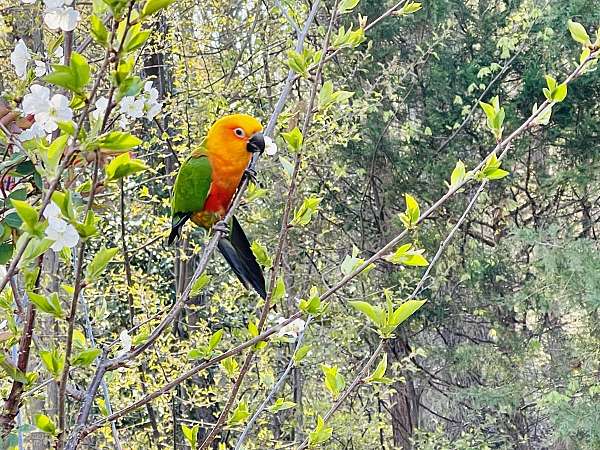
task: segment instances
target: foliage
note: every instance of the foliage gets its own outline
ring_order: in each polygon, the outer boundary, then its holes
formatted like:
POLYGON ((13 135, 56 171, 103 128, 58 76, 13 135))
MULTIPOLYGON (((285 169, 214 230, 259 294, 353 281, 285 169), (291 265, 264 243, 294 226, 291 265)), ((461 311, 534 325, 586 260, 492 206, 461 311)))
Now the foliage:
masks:
POLYGON ((0 261, 10 273, 0 294, 1 447, 14 448, 41 439, 43 447, 63 447, 72 433, 96 370, 108 366, 90 409, 86 444, 99 448, 116 448, 114 430, 103 421, 114 411, 121 448, 201 448, 216 422, 216 447, 237 448, 420 449, 598 448, 600 259, 598 249, 600 72, 596 70, 600 38, 600 12, 590 0, 563 2, 398 2, 374 0, 325 2, 312 13, 308 2, 114 0, 49 7, 48 2, 0 2, 1 87, 2 205, 0 261), (170 224, 170 190, 178 165, 200 144, 209 126, 224 113, 245 112, 268 122, 288 78, 292 84, 270 133, 280 150, 276 158, 261 156, 257 183, 246 190, 236 214, 251 236, 252 248, 273 291, 267 303, 245 290, 218 256, 190 282, 213 234, 187 226, 182 243, 170 248, 164 243, 170 224), (296 40, 307 22, 307 35, 300 47, 296 40), (149 402, 118 412, 150 394, 149 402), (271 330, 263 342, 248 342, 271 330))

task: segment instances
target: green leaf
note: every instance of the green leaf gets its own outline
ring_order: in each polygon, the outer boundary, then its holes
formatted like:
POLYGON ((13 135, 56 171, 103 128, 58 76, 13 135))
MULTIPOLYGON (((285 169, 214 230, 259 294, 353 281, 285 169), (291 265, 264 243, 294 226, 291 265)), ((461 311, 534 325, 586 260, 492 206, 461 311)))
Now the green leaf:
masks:
POLYGON ((89 348, 91 349, 84 350, 80 352, 75 355, 72 361, 72 365, 75 366, 86 367, 92 364, 99 355, 100 355, 101 351, 99 348, 89 348))
POLYGON ((57 431, 56 426, 49 417, 43 414, 36 414, 34 417, 34 422, 36 427, 40 430, 44 432, 52 435, 56 435, 57 431))
POLYGON ((279 276, 276 282, 271 298, 272 303, 275 303, 284 298, 286 294, 286 289, 284 280, 282 276, 279 276))
POLYGON ((15 367, 11 361, 6 359, 5 356, 0 354, 0 366, 9 377, 15 381, 19 382, 23 384, 28 384, 29 380, 25 373, 24 373, 16 367, 15 367))
POLYGON ((89 144, 91 150, 98 148, 109 150, 126 151, 143 143, 140 139, 126 132, 117 131, 113 131, 97 137, 97 138, 89 144))
POLYGON ((38 213, 36 209, 29 205, 26 201, 11 199, 11 202, 22 222, 26 225, 27 231, 34 231, 35 227, 38 222, 38 213))
POLYGON ((323 418, 319 415, 317 419, 317 423, 316 427, 309 435, 309 445, 312 446, 319 445, 325 442, 331 438, 333 431, 332 427, 326 427, 323 418))
POLYGON ((197 445, 197 437, 199 429, 199 425, 194 425, 194 426, 190 428, 183 424, 181 424, 182 434, 183 432, 184 437, 189 444, 191 449, 196 449, 197 445))
POLYGON ((272 267, 273 263, 272 258, 268 254, 267 249, 258 241, 253 241, 251 245, 251 249, 256 258, 258 263, 264 267, 268 268, 272 267))
POLYGON ((402 7, 395 15, 404 16, 415 13, 416 12, 422 9, 422 4, 417 2, 410 2, 402 7))
POLYGON ((239 365, 237 361, 232 357, 229 357, 221 361, 221 365, 226 372, 229 377, 229 378, 233 378, 235 375, 238 369, 239 365))
POLYGON ((580 23, 569 20, 568 23, 568 28, 572 37, 575 41, 584 45, 592 45, 588 34, 585 28, 580 23))
POLYGON ((496 112, 493 106, 493 105, 480 101, 479 103, 481 107, 489 120, 493 120, 495 116, 496 112))
MULTIPOLYGON (((40 256, 48 250, 53 243, 53 241, 48 239, 41 239, 35 236, 29 243, 26 248, 21 260, 18 266, 20 268, 25 267, 27 263, 40 256)), ((17 248, 19 245, 17 242, 17 248)))
POLYGON ((345 380, 343 376, 335 366, 331 367, 322 364, 321 368, 325 376, 324 384, 328 391, 331 393, 334 400, 336 399, 345 387, 345 380))
POLYGON ((124 53, 129 53, 134 51, 142 47, 145 43, 151 34, 151 30, 141 30, 141 23, 139 23, 131 27, 130 27, 127 33, 127 37, 124 42, 122 49, 124 53))
POLYGON ((563 83, 556 87, 552 94, 552 99, 556 102, 563 102, 566 97, 568 92, 567 85, 568 84, 563 83))
POLYGON ((384 353, 381 360, 372 374, 364 380, 367 383, 373 383, 392 384, 393 380, 385 377, 385 373, 387 369, 387 353, 384 353))
POLYGON ((62 134, 53 141, 52 142, 45 153, 45 154, 42 153, 46 168, 51 175, 55 174, 57 168, 65 148, 70 137, 68 134, 62 134))
POLYGON ((459 185, 464 181, 466 172, 465 166, 463 162, 459 160, 456 165, 451 175, 450 187, 453 188, 459 185))
POLYGON ((221 329, 217 331, 211 336, 211 337, 209 341, 208 348, 211 352, 215 349, 221 340, 224 333, 225 332, 221 329))
POLYGON ((360 0, 342 0, 339 5, 338 10, 340 14, 345 14, 351 12, 358 4, 360 0))
POLYGON ((61 65, 52 65, 53 70, 54 71, 44 77, 45 80, 50 83, 72 91, 78 94, 83 94, 83 91, 90 79, 90 69, 86 59, 77 52, 73 52, 69 66, 61 65))
POLYGON ((114 181, 135 173, 149 169, 140 159, 132 159, 129 153, 126 152, 113 159, 106 167, 107 181, 114 181))
POLYGON ((143 89, 144 81, 138 76, 132 76, 124 79, 119 83, 119 88, 118 90, 117 101, 126 96, 135 96, 143 89))
POLYGON ((109 263, 118 251, 118 248, 106 248, 102 247, 96 254, 93 259, 87 267, 86 272, 86 279, 88 283, 95 281, 105 269, 109 263))
POLYGON ((385 324, 385 314, 382 308, 370 304, 370 303, 362 301, 350 301, 349 304, 358 311, 366 315, 378 328, 382 328, 385 324))
POLYGON ((394 311, 390 321, 389 325, 395 329, 407 319, 423 305, 427 301, 415 300, 408 300, 402 304, 394 311))
POLYGON ((8 242, 7 242, 0 244, 0 265, 5 265, 12 257, 14 251, 14 247, 12 243, 8 242))
POLYGON ((298 226, 303 227, 309 224, 315 214, 317 214, 319 205, 322 199, 321 197, 309 196, 311 197, 305 198, 301 206, 295 210, 294 217, 291 223, 294 226, 298 226))
POLYGON ((52 376, 57 380, 60 378, 64 365, 64 360, 63 356, 59 353, 57 349, 45 351, 43 350, 39 351, 39 355, 45 367, 52 376))
POLYGON ((295 407, 296 403, 291 401, 287 401, 283 398, 279 398, 268 408, 271 413, 276 413, 280 411, 287 410, 295 407))
POLYGON ((306 357, 308 353, 311 349, 311 345, 306 344, 302 346, 294 353, 293 357, 294 365, 298 366, 302 360, 306 357))
POLYGON ((507 171, 502 169, 495 169, 495 170, 487 174, 486 177, 489 180, 495 180, 503 178, 511 173, 507 171))
MULTIPOLYGON (((142 10, 142 17, 148 16, 153 14, 167 7, 175 1, 173 0, 148 0, 145 4, 142 10)), ((192 448, 196 448, 193 445, 192 448)))
POLYGON ((37 306, 40 310, 44 312, 52 315, 57 318, 64 318, 64 313, 62 309, 58 295, 56 292, 52 293, 49 297, 37 294, 31 291, 27 291, 27 295, 31 302, 37 306))
POLYGON ((309 299, 301 299, 299 303, 299 309, 307 314, 316 316, 324 313, 327 307, 327 304, 321 304, 321 300, 317 288, 313 286, 310 291, 310 295, 309 299))
POLYGON ((305 56, 306 53, 301 54, 292 50, 287 51, 288 57, 287 65, 295 72, 305 78, 308 78, 308 67, 310 63, 305 56))
POLYGON ((303 142, 303 136, 299 128, 295 127, 294 129, 289 132, 280 134, 286 142, 289 150, 293 152, 297 152, 301 150, 303 142))
POLYGON ((396 250, 393 254, 385 256, 384 259, 394 264, 400 264, 410 266, 427 266, 428 262, 422 254, 425 252, 422 250, 412 249, 412 244, 408 243, 401 246, 396 250))
MULTIPOLYGON (((534 123, 538 125, 548 125, 549 122, 551 118, 552 112, 552 105, 548 105, 541 113, 540 112, 534 120, 534 123)), ((538 112, 538 105, 536 102, 533 107, 532 114, 532 115, 536 115, 538 112)))
POLYGON ((250 415, 246 401, 241 401, 233 412, 228 421, 228 426, 233 426, 241 424, 245 422, 250 415))
POLYGON ((202 273, 194 283, 191 289, 190 293, 190 297, 195 297, 199 295, 202 290, 210 281, 212 277, 211 276, 204 273, 202 273))
POLYGON ((106 46, 108 42, 109 33, 103 22, 99 17, 95 15, 91 15, 90 18, 91 25, 90 26, 90 30, 93 37, 101 46, 106 46))

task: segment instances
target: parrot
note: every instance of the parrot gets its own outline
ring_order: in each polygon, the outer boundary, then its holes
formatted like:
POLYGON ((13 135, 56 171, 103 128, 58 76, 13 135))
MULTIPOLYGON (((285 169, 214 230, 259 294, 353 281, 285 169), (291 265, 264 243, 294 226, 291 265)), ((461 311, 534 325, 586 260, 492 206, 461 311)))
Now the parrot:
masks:
POLYGON ((218 230, 224 233, 218 243, 218 249, 246 289, 253 288, 264 300, 266 296, 265 280, 262 270, 253 253, 247 237, 237 219, 232 217, 231 228, 222 220, 244 175, 254 178, 257 173, 247 168, 253 153, 262 153, 266 147, 262 124, 255 118, 246 114, 232 114, 220 118, 212 125, 200 146, 196 148, 180 167, 172 190, 171 201, 172 224, 168 242, 169 246, 180 237, 182 226, 189 220, 207 230, 218 230))

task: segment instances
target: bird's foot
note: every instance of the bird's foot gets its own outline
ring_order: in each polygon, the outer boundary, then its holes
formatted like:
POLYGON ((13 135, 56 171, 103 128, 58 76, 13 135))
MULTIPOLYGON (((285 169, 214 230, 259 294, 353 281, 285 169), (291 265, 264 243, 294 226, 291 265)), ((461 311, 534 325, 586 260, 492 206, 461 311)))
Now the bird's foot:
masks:
POLYGON ((224 235, 222 236, 227 236, 229 232, 229 227, 227 223, 223 220, 216 222, 213 226, 213 231, 217 232, 217 231, 222 233, 224 235))
POLYGON ((253 167, 249 167, 245 169, 244 174, 246 177, 256 185, 258 184, 257 177, 257 172, 253 167))

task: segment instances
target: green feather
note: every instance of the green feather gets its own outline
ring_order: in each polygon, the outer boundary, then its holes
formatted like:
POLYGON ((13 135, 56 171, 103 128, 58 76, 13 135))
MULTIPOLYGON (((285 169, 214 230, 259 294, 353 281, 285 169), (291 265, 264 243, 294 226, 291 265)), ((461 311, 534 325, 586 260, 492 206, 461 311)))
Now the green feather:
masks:
POLYGON ((208 194, 212 180, 212 170, 208 158, 204 155, 192 156, 185 161, 181 167, 177 176, 173 190, 172 203, 172 215, 174 220, 179 213, 190 213, 202 210, 208 194))

